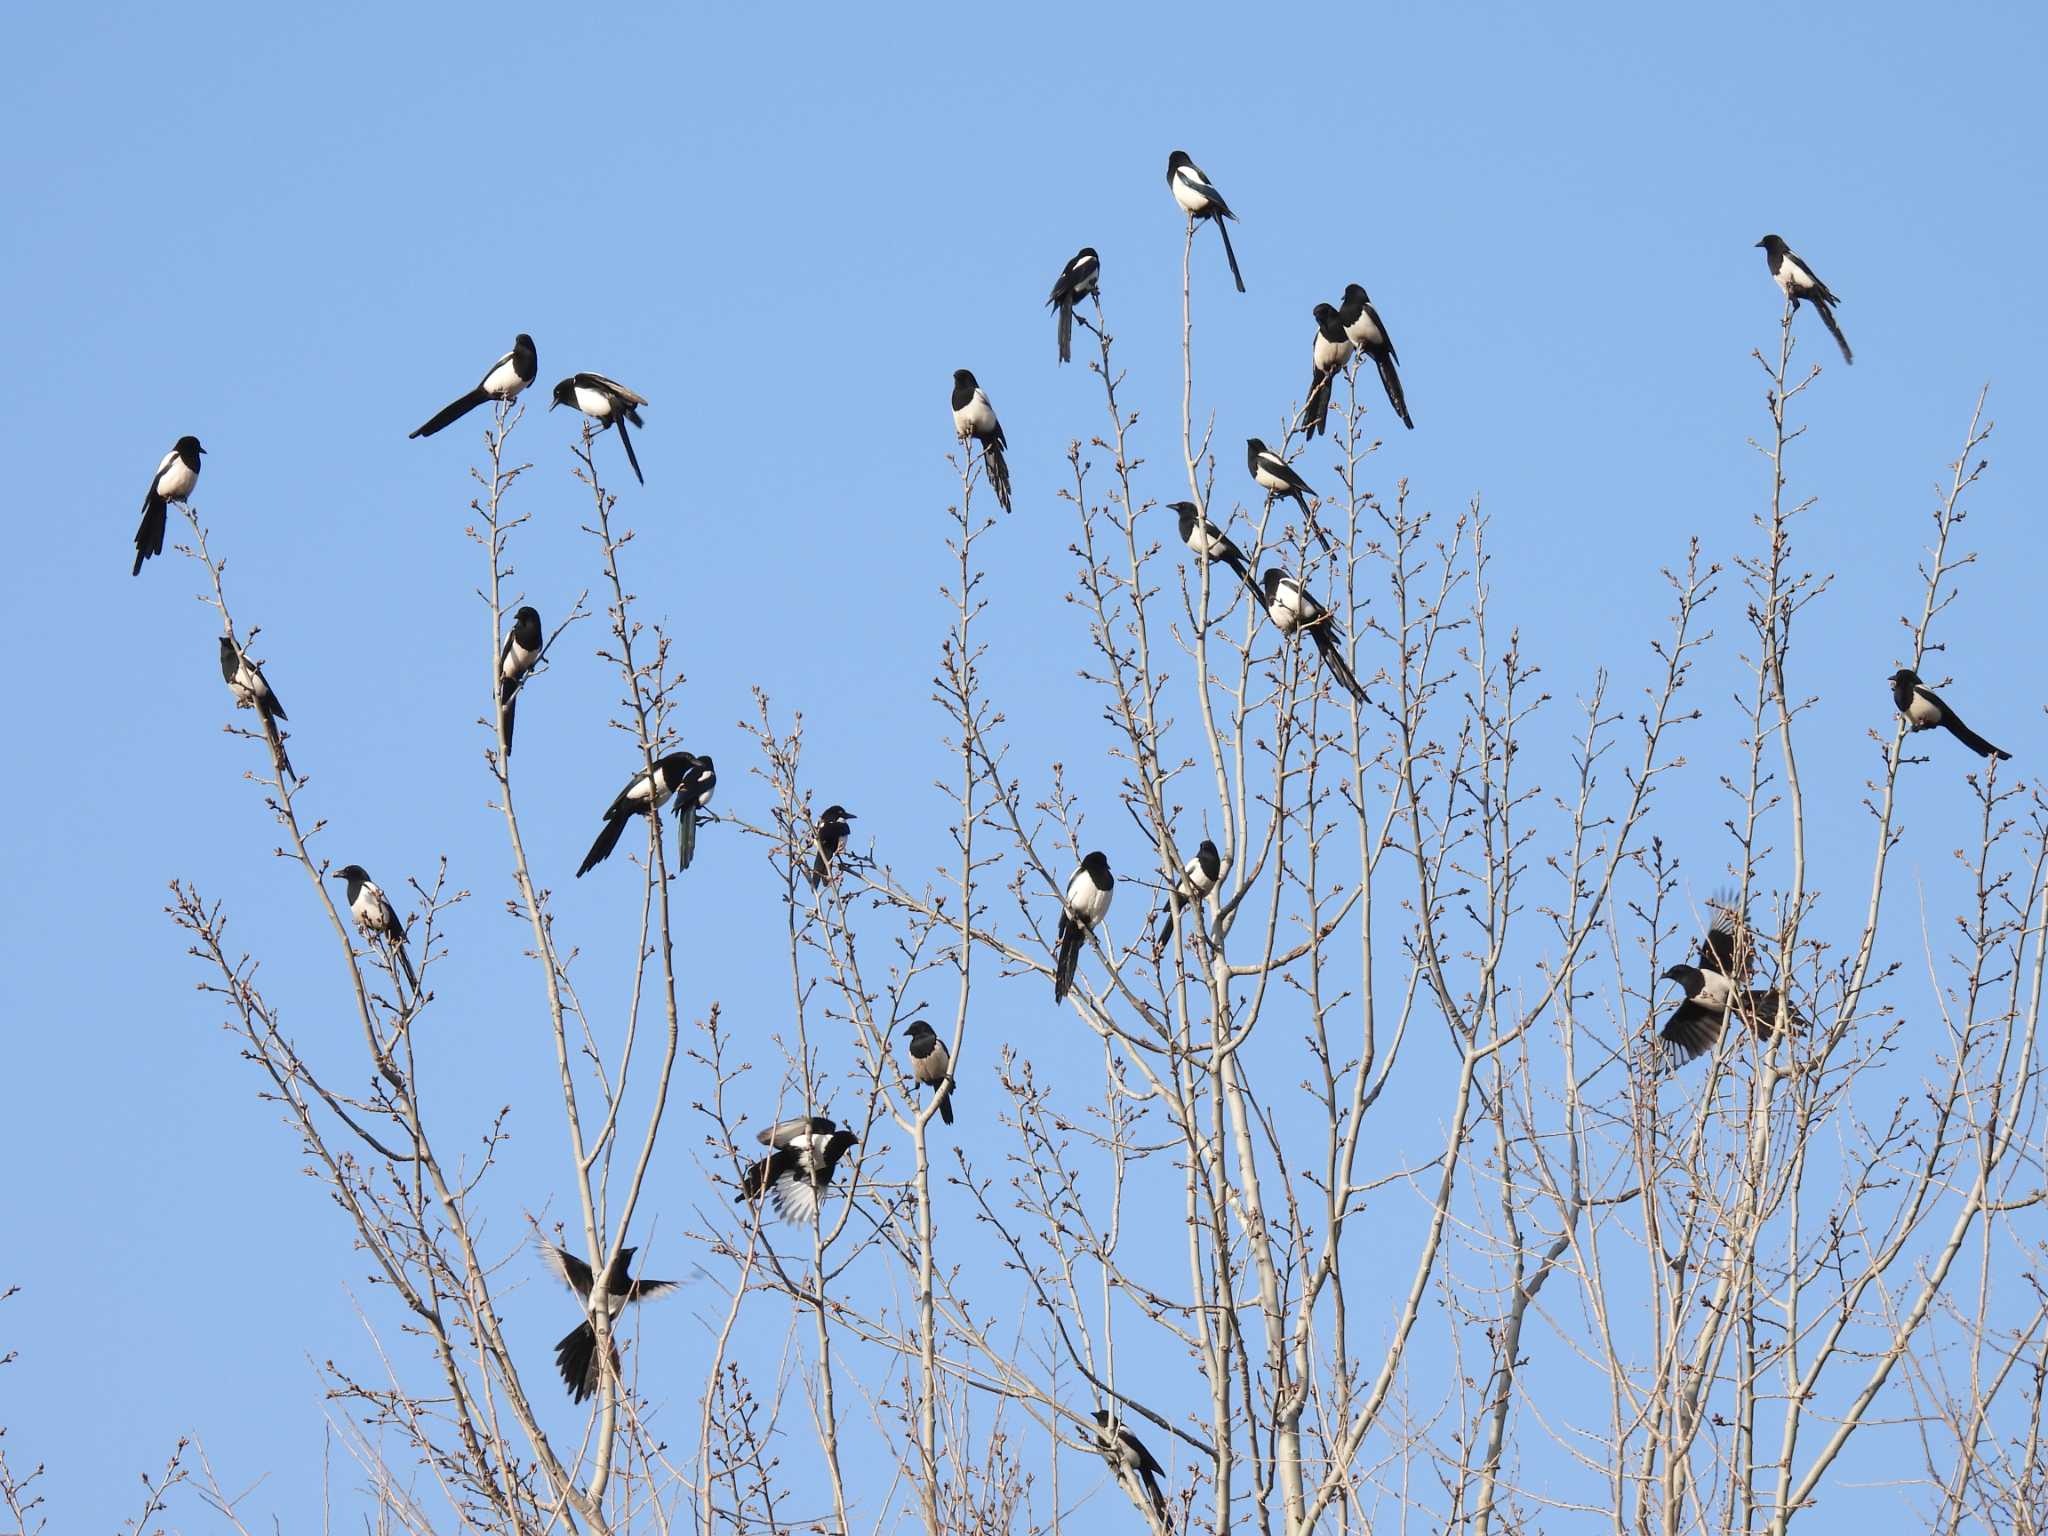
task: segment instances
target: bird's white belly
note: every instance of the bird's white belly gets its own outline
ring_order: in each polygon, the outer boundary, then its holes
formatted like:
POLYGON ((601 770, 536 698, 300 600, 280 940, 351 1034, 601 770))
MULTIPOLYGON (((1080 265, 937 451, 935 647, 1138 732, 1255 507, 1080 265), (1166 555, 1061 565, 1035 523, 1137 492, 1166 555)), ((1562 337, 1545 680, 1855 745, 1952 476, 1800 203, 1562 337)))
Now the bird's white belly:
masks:
POLYGON ((1726 1009, 1733 990, 1732 979, 1718 971, 1702 970, 1702 984, 1694 1000, 1703 1006, 1716 1011, 1726 1009))
POLYGON ((1908 719, 1915 729, 1924 729, 1940 724, 1944 713, 1930 700, 1916 692, 1909 702, 1906 713, 1908 719))
POLYGON ((1353 347, 1349 341, 1333 342, 1319 332, 1313 345, 1312 364, 1317 370, 1328 372, 1342 366, 1348 359, 1353 347))
POLYGON ((574 392, 578 409, 595 419, 608 421, 613 416, 613 400, 608 394, 578 386, 574 392))
POLYGON ((525 384, 518 374, 512 359, 508 357, 495 366, 485 378, 482 386, 486 393, 501 399, 510 399, 522 390, 525 384))
POLYGON ((157 493, 167 501, 183 502, 196 483, 196 472, 180 458, 173 454, 171 460, 159 473, 156 484, 157 493))

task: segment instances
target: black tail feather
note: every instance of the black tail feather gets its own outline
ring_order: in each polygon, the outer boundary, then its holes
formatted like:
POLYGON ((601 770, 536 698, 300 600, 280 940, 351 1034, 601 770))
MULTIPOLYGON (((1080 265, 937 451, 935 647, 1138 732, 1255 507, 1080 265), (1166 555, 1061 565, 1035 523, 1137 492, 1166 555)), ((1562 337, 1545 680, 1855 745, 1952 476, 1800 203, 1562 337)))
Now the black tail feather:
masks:
POLYGON ((1304 436, 1310 439, 1327 431, 1327 416, 1331 401, 1335 373, 1318 371, 1312 378, 1311 388, 1302 413, 1304 436))
POLYGON ((516 717, 517 690, 515 686, 508 690, 500 703, 501 726, 507 758, 511 755, 516 717))
POLYGON ((419 989, 418 980, 403 939, 394 938, 391 942, 391 947, 408 984, 416 994, 419 989))
POLYGON ((941 1092, 938 1102, 938 1112, 943 1123, 949 1126, 954 1123, 954 1113, 950 1102, 952 1091, 948 1086, 941 1092))
POLYGON ((1084 935, 1082 927, 1063 916, 1060 924, 1054 984, 1055 1003, 1063 1002, 1071 987, 1077 971, 1084 935))
POLYGON ((1385 394, 1392 408, 1408 429, 1412 430, 1414 425, 1405 402, 1405 398, 1394 360, 1390 355, 1380 354, 1375 358, 1385 394))
MULTIPOLYGON (((556 1345, 556 1356, 559 1370, 574 1402, 580 1404, 595 1393, 600 1383, 600 1374, 597 1368, 596 1336, 593 1324, 586 1320, 556 1345)), ((614 1371, 618 1370, 618 1356, 615 1348, 610 1352, 614 1371)))
POLYGON ((421 426, 408 434, 409 440, 436 434, 487 400, 489 396, 483 388, 478 387, 446 406, 421 426))
POLYGON ((1366 693, 1343 654, 1341 642, 1323 625, 1309 631, 1325 665, 1339 684, 1354 696, 1360 704, 1369 703, 1366 693))
POLYGON ((1171 939, 1175 924, 1185 903, 1181 897, 1177 895, 1171 897, 1161 910, 1161 918, 1156 939, 1157 946, 1163 948, 1171 939))
POLYGON ((167 503, 153 491, 146 500, 139 528, 135 537, 136 555, 131 575, 138 575, 145 560, 162 554, 167 522, 167 503))
POLYGON ((1065 364, 1071 360, 1071 337, 1073 322, 1073 306, 1070 300, 1062 300, 1058 306, 1058 347, 1060 363, 1065 364))
POLYGON ((616 847, 628 818, 627 814, 621 813, 608 818, 575 875, 579 879, 591 869, 608 858, 616 847))
POLYGON ((1238 292, 1242 294, 1246 291, 1225 221, 1221 218, 1212 219, 1220 233, 1231 272, 1238 292))
POLYGON ((644 487, 644 480, 628 430, 626 417, 621 414, 616 417, 616 428, 637 481, 644 487))
POLYGON ((824 853, 820 851, 815 856, 809 871, 809 881, 813 890, 819 889, 826 881, 829 871, 824 853))
POLYGON ((1942 724, 1964 745, 1981 757, 2010 760, 2011 754, 1998 748, 1977 734, 1956 718, 1954 714, 1944 709, 1942 724))
MULTIPOLYGON (((274 761, 282 775, 297 781, 298 779, 286 752, 281 735, 270 713, 264 713, 262 717, 267 740, 272 752, 274 761)), ((281 710, 276 717, 283 718, 281 710)))
POLYGON ((686 809, 679 815, 678 856, 679 869, 688 870, 694 857, 698 820, 696 813, 686 809))
POLYGON ((1836 319, 1832 301, 1816 298, 1811 301, 1821 317, 1826 327, 1837 343, 1844 358, 1845 364, 1853 365, 1853 354, 1850 346, 1836 319))
POLYGON ((991 441, 984 445, 984 457, 991 486, 1002 509, 1008 514, 1011 510, 1011 483, 1006 461, 1002 448, 991 441))

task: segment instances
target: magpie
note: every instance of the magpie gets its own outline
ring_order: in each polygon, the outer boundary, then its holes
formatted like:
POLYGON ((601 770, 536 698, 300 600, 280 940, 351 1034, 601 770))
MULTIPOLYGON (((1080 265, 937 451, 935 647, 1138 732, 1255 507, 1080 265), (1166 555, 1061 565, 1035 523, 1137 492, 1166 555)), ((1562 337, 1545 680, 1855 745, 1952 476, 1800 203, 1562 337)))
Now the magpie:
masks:
POLYGON ((758 1201, 764 1193, 771 1197, 781 1218, 796 1224, 815 1219, 823 1190, 830 1184, 838 1161, 859 1139, 849 1131, 838 1129, 832 1118, 809 1116, 780 1121, 757 1132, 757 1141, 775 1150, 750 1165, 742 1181, 739 1201, 758 1201))
POLYGON ((927 1022, 920 1020, 911 1024, 904 1032, 909 1038, 908 1048, 913 1076, 919 1083, 941 1089, 938 1100, 938 1113, 946 1125, 954 1124, 954 1114, 950 1102, 952 1090, 944 1085, 951 1071, 950 1055, 946 1045, 927 1022))
POLYGON ((1982 757, 2009 760, 2012 754, 1994 746, 1966 726, 1934 692, 1923 685, 1915 672, 1903 668, 1890 677, 1896 709, 1906 718, 1910 730, 1916 732, 1938 726, 1945 728, 1965 746, 1982 757))
POLYGON ((970 370, 958 369, 953 374, 954 384, 951 405, 956 436, 964 442, 971 438, 981 446, 990 483, 1003 510, 1007 513, 1011 510, 1011 486, 1004 452, 1006 440, 1003 430, 986 396, 970 370))
POLYGON ((1189 550, 1209 563, 1223 562, 1256 593, 1258 589, 1248 561, 1242 551, 1223 531, 1201 514, 1200 509, 1192 502, 1180 501, 1167 504, 1167 509, 1177 512, 1179 535, 1189 550))
MULTIPOLYGON (((577 879, 611 855, 627 822, 637 813, 657 814, 661 806, 688 786, 696 785, 701 775, 708 775, 715 785, 715 774, 711 773, 709 760, 681 750, 656 759, 650 771, 644 769, 635 775, 619 793, 604 814, 605 824, 576 873, 577 879)), ((686 830, 685 839, 693 841, 694 817, 685 816, 679 803, 678 816, 686 830)), ((709 799, 708 785, 697 805, 709 799)), ((688 860, 685 854, 682 867, 687 868, 688 860)))
POLYGON ((677 786, 674 810, 678 824, 678 865, 681 870, 689 869, 694 856, 696 837, 705 812, 711 804, 717 781, 714 763, 710 755, 698 755, 677 786))
POLYGON ((331 874, 330 878, 346 881, 346 900, 355 923, 364 934, 386 939, 397 958, 409 985, 418 992, 418 981, 407 951, 405 930, 392 904, 381 889, 359 864, 350 864, 331 874))
POLYGON ((544 646, 541 621, 536 608, 523 605, 516 613, 502 645, 498 664, 500 721, 507 756, 511 755, 515 721, 517 696, 525 680, 540 659, 544 646))
MULTIPOLYGON (((1661 1029, 1658 1049, 1664 1071, 1674 1071, 1712 1050, 1721 1037, 1725 1019, 1731 1008, 1759 1039, 1769 1040, 1776 1026, 1781 998, 1776 990, 1738 990, 1748 977, 1751 956, 1740 918, 1727 897, 1714 900, 1714 919, 1702 943, 1698 965, 1673 965, 1663 972, 1661 978, 1678 982, 1686 995, 1661 1029)), ((1804 1028, 1804 1020, 1788 1009, 1788 1023, 1795 1028, 1804 1028)))
POLYGON ((836 804, 826 808, 813 831, 814 859, 809 872, 810 883, 814 891, 825 882, 850 836, 849 822, 858 817, 836 804))
POLYGON ((1383 324, 1365 289, 1357 283, 1347 284, 1339 311, 1348 338, 1359 352, 1373 358, 1390 406, 1410 431, 1414 425, 1405 402, 1405 396, 1397 370, 1398 355, 1383 324))
POLYGON ((1312 344, 1312 377, 1301 417, 1305 437, 1310 438, 1327 431, 1327 416, 1335 380, 1352 357, 1354 346, 1347 333, 1344 321, 1337 308, 1326 303, 1317 303, 1312 312, 1317 328, 1312 344))
MULTIPOLYGON (((583 1302, 587 1313, 601 1306, 608 1318, 615 1319, 631 1304, 675 1290, 680 1282, 667 1280, 631 1279, 628 1273, 636 1248, 622 1248, 607 1269, 601 1293, 594 1304, 592 1266, 568 1251, 551 1243, 541 1246, 542 1259, 583 1302)), ((573 1401, 580 1404, 594 1394, 600 1385, 601 1373, 596 1354, 596 1331, 589 1316, 558 1343, 555 1350, 558 1367, 573 1401)), ((620 1369, 616 1344, 610 1351, 613 1373, 620 1369)))
POLYGON ((1054 993, 1056 1003, 1064 1000, 1073 982, 1084 941, 1106 915, 1112 902, 1115 880, 1105 854, 1098 850, 1087 854, 1067 885, 1057 930, 1054 993))
POLYGON ((1083 247, 1065 266, 1052 288, 1046 305, 1057 310, 1059 362, 1063 364, 1069 361, 1074 306, 1082 299, 1096 292, 1099 275, 1099 259, 1093 247, 1083 247))
POLYGON ((1164 1470, 1143 1443, 1108 1410, 1098 1409, 1092 1413, 1098 1427, 1094 1436, 1105 1460, 1119 1480, 1129 1477, 1141 1483, 1160 1521, 1170 1525, 1169 1503, 1157 1480, 1164 1475, 1164 1470))
POLYGON ((1273 567, 1262 574, 1263 594, 1268 615, 1283 634, 1292 637, 1307 631, 1331 675, 1362 704, 1370 703, 1342 651, 1342 628, 1335 614, 1302 588, 1295 578, 1273 567))
POLYGON ((627 428, 628 422, 637 427, 644 427, 638 408, 650 404, 645 398, 610 379, 596 373, 578 373, 557 383, 549 409, 568 404, 602 426, 615 426, 637 481, 644 486, 644 480, 627 428))
POLYGON ((1162 948, 1171 937, 1176 920, 1189 902, 1204 899, 1215 889, 1221 879, 1222 865, 1219 851, 1212 840, 1203 838, 1194 857, 1186 862, 1181 875, 1162 907, 1161 920, 1156 942, 1162 948))
POLYGON ((1769 233, 1755 244, 1765 250, 1770 274, 1790 301, 1795 313, 1802 300, 1811 302, 1819 313, 1825 326, 1838 344, 1846 364, 1853 365, 1853 354, 1834 314, 1834 306, 1841 301, 1799 256, 1793 253, 1779 235, 1769 233))
POLYGON ((201 468, 200 457, 205 451, 197 438, 188 434, 179 438, 173 447, 162 459, 146 493, 140 524, 135 539, 136 555, 131 575, 138 575, 144 561, 163 552, 166 529, 168 503, 184 504, 195 485, 201 468))
POLYGON ((434 435, 489 399, 510 402, 533 383, 537 373, 537 353, 531 336, 519 332, 511 350, 493 363, 475 388, 452 402, 408 435, 409 440, 434 435))
POLYGON ((275 723, 289 717, 258 666, 241 650, 230 636, 223 634, 218 641, 221 671, 238 709, 253 709, 257 712, 279 767, 283 773, 296 779, 275 723))
POLYGON ((1246 292, 1227 229, 1227 222, 1237 219, 1220 193, 1185 151, 1176 149, 1170 153, 1167 169, 1168 184, 1177 204, 1186 212, 1191 224, 1198 219, 1209 219, 1219 231, 1237 291, 1246 292))
POLYGON ((1311 513, 1308 499, 1317 495, 1282 457, 1267 447, 1260 438, 1247 439, 1247 462, 1249 471, 1257 484, 1267 492, 1269 501, 1273 496, 1290 496, 1297 502, 1305 522, 1326 552, 1331 552, 1331 543, 1311 513))

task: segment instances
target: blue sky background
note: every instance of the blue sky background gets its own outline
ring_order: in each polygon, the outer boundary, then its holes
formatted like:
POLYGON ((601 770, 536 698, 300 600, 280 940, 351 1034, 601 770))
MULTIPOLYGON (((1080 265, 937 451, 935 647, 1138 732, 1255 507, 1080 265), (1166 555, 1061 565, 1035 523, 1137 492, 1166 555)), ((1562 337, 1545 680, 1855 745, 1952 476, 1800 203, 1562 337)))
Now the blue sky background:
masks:
MULTIPOLYGON (((269 1474, 258 1504, 302 1524, 320 1480, 321 1359, 363 1359, 349 1238, 237 1060, 162 909, 174 875, 227 898, 299 1040, 357 1052, 330 951, 243 770, 191 564, 172 556, 128 577, 141 490, 166 446, 189 430, 210 449, 199 498, 333 830, 323 850, 396 886, 443 855, 477 897, 455 915, 437 1011, 452 1116, 529 1103, 500 1186, 503 1229, 567 1191, 542 1018, 497 902, 506 861, 482 766, 480 558, 462 533, 480 416, 425 444, 404 436, 527 329, 547 383, 581 367, 610 373, 649 397, 641 490, 603 442, 636 543, 633 586, 686 648, 689 745, 719 753, 727 794, 762 810, 739 732, 752 685, 808 717, 808 775, 909 871, 941 856, 931 672, 941 626, 949 371, 973 367, 1008 427, 1018 507, 992 540, 988 668, 1028 785, 1061 759, 1107 786, 1097 702, 1079 682, 1070 513, 1052 500, 1068 439, 1100 430, 1100 388, 1079 366, 1057 371, 1043 293, 1076 246, 1096 245, 1151 496, 1176 496, 1180 218, 1162 183, 1167 150, 1186 146, 1232 199, 1249 296, 1231 294, 1213 238, 1197 245, 1198 409, 1216 412, 1223 495, 1244 489, 1235 444, 1272 426, 1306 381, 1310 305, 1364 280, 1398 342, 1417 431, 1392 438, 1375 471, 1442 511, 1485 496, 1496 597, 1562 705, 1604 664, 1632 696, 1670 602, 1659 573, 1697 532, 1721 560, 1749 547, 1766 468, 1744 440, 1767 426, 1752 348, 1772 342, 1779 304, 1754 240, 1781 231, 1841 295, 1854 369, 1802 318, 1802 355, 1825 363, 1793 475, 1824 500, 1800 528, 1801 564, 1838 575, 1793 664, 1817 704, 1804 728, 1819 886, 1857 883, 1870 841, 1851 792, 1871 771, 1934 485, 1986 380, 2000 429, 1967 541, 1987 552, 1942 628, 1957 704, 2028 773, 2048 748, 2037 657, 2042 536, 2041 13, 2009 5, 1931 20, 1920 7, 1445 12, 1407 6, 1254 21, 1247 9, 1174 6, 1088 13, 663 12, 572 8, 35 8, 11 16, 0 387, 9 440, 15 748, 6 754, 8 1030, 1 1277, 25 1291, 0 1311, 0 1415, 13 1457, 45 1460, 60 1525, 106 1528, 132 1508, 132 1475, 196 1430, 230 1483, 269 1474)), ((605 727, 616 684, 591 660, 563 661, 522 704, 519 767, 530 847, 558 880, 564 935, 617 961, 632 878, 566 880, 631 757, 605 727)), ((744 894, 725 901, 692 872, 681 901, 703 934, 686 1000, 762 1036, 782 1021, 781 924, 756 849, 716 850, 744 894)), ((521 577, 549 623, 597 575, 563 413, 527 420, 521 577)), ((1899 872, 1938 901, 1972 813, 1955 752, 1917 778, 1899 872)), ((1094 1054, 1030 980, 992 992, 976 1029, 1054 1062, 1094 1054)), ((1725 799, 1703 772, 1661 814, 1704 886, 1726 856, 1725 799)), ((1742 679, 1741 607, 1724 597, 1696 690, 1709 751, 1742 679)), ((647 1208, 678 1223, 699 1200, 695 1126, 681 1122, 647 1208)), ((541 1283, 507 1298, 507 1325, 544 1351, 574 1314, 541 1283)), ((962 1141, 992 1164, 1004 1146, 990 1119, 963 1118, 962 1141)), ((702 1382, 694 1331, 670 1401, 684 1411, 702 1382)), ((1551 754, 1574 722, 1557 707, 1531 738, 1551 754)), ((1431 1109, 1389 1163, 1435 1138, 1431 1109)))

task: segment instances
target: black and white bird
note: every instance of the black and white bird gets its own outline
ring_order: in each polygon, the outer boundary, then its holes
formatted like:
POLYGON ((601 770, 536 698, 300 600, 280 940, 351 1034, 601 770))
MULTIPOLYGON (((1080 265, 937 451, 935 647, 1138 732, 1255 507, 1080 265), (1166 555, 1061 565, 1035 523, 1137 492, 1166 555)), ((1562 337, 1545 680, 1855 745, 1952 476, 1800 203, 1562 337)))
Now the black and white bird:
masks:
POLYGON ((1274 567, 1262 573, 1262 590, 1268 615, 1285 636, 1296 637, 1305 632, 1310 636, 1323 662, 1337 682, 1363 704, 1370 702, 1343 652, 1343 629, 1336 615, 1304 589, 1295 578, 1274 567))
MULTIPOLYGON (((588 1315, 600 1310, 609 1318, 615 1320, 629 1305, 676 1290, 679 1281, 628 1278, 636 1248, 622 1248, 607 1267, 603 1287, 593 1287, 592 1266, 565 1249, 548 1242, 540 1247, 543 1260, 583 1302, 588 1315)), ((597 1333, 590 1315, 556 1345, 558 1369, 573 1400, 580 1404, 597 1392, 603 1378, 596 1351, 597 1333)), ((615 1376, 620 1368, 616 1343, 609 1352, 615 1376)))
POLYGON ((1080 300, 1096 292, 1100 268, 1097 253, 1092 247, 1083 247, 1066 265, 1053 286, 1047 305, 1057 311, 1059 363, 1066 364, 1071 357, 1071 335, 1074 308, 1080 300))
POLYGON ((219 639, 219 657, 222 674, 238 709, 254 709, 257 713, 278 766, 283 773, 296 779, 275 722, 288 719, 286 712, 257 664, 251 660, 229 635, 223 634, 219 639))
MULTIPOLYGON (((1744 986, 1749 976, 1751 954, 1743 924, 1729 897, 1715 899, 1713 921, 1702 943, 1698 965, 1675 964, 1663 973, 1661 978, 1678 982, 1686 995, 1660 1031, 1658 1050, 1663 1071, 1673 1071, 1711 1051, 1720 1039, 1730 1010, 1760 1039, 1768 1040, 1775 1031, 1781 1007, 1777 990, 1749 990, 1744 986)), ((1793 1029, 1803 1027, 1804 1021, 1788 1009, 1787 1022, 1793 1029)))
POLYGON ((366 936, 385 940, 393 952, 410 986, 417 992, 418 981, 407 951, 405 930, 394 907, 383 891, 359 864, 350 864, 331 874, 330 879, 346 881, 346 900, 355 924, 366 936))
POLYGON ((1236 216, 1212 182, 1182 149, 1170 153, 1167 169, 1167 179, 1172 195, 1192 223, 1204 219, 1211 221, 1219 231, 1237 291, 1246 292, 1227 228, 1227 222, 1236 220, 1236 216))
POLYGON ((1248 560, 1240 548, 1191 501, 1167 503, 1167 509, 1177 512, 1179 537, 1191 552, 1208 563, 1224 563, 1256 593, 1258 589, 1248 560))
POLYGON ((814 890, 822 886, 831 875, 850 836, 849 822, 858 817, 837 804, 825 808, 813 831, 812 840, 814 856, 809 871, 810 884, 814 890))
POLYGON ((615 427, 637 480, 644 486, 644 479, 626 426, 645 427, 638 410, 650 403, 645 398, 613 380, 595 373, 578 373, 556 383, 549 410, 566 403, 603 427, 615 427))
POLYGON ((1054 1001, 1063 1002, 1074 980, 1081 952, 1088 935, 1099 925, 1111 907, 1115 882, 1106 855, 1099 850, 1089 852, 1068 882, 1057 930, 1054 1001))
POLYGON ((173 447, 162 459, 146 493, 140 523, 135 539, 135 559, 131 575, 138 575, 144 560, 162 554, 166 532, 168 503, 184 504, 195 486, 201 467, 200 459, 205 451, 197 438, 188 434, 179 438, 173 447))
POLYGON ((1981 757, 2009 760, 2012 754, 1994 746, 1965 725, 1937 694, 1923 685, 1916 673, 1908 669, 1901 669, 1890 677, 1895 706, 1914 732, 1937 727, 1945 728, 1961 743, 1981 757))
POLYGON ((614 850, 625 826, 635 814, 655 815, 673 797, 678 797, 677 811, 684 847, 680 857, 681 867, 687 868, 694 842, 695 812, 708 802, 716 777, 709 758, 701 758, 684 750, 658 757, 651 768, 636 773, 604 813, 605 824, 576 873, 577 879, 609 857, 614 850))
POLYGON ((1096 1422, 1095 1439, 1105 1460, 1119 1480, 1129 1479, 1139 1484, 1161 1522, 1170 1524, 1169 1504, 1159 1482, 1165 1471, 1144 1444, 1108 1410, 1098 1409, 1092 1415, 1096 1422))
POLYGON ((1846 364, 1853 364, 1853 354, 1834 314, 1834 306, 1841 301, 1799 256, 1793 253, 1780 236, 1769 233, 1755 244, 1765 250, 1770 274, 1789 300, 1795 313, 1801 301, 1811 302, 1840 349, 1846 364))
POLYGON ((839 1129, 831 1118, 810 1115, 777 1122, 757 1133, 757 1140, 774 1151, 750 1165, 742 1181, 739 1201, 758 1201, 766 1193, 784 1220, 802 1224, 815 1219, 824 1189, 831 1183, 836 1166, 847 1150, 859 1143, 851 1131, 839 1129))
POLYGON ((1317 495, 1280 455, 1267 447, 1261 439, 1254 437, 1247 440, 1247 465, 1252 478, 1267 493, 1269 500, 1276 496, 1291 497, 1297 503, 1307 527, 1314 533, 1327 553, 1331 547, 1330 542, 1316 521, 1309 500, 1317 495))
POLYGON ((952 1069, 949 1050, 928 1022, 920 1020, 911 1024, 904 1032, 909 1039, 908 1049, 912 1074, 919 1084, 941 1089, 938 1100, 938 1112, 944 1124, 953 1125, 954 1115, 951 1105, 952 1089, 943 1086, 952 1069))
POLYGON ((540 617, 536 609, 530 606, 523 606, 517 611, 502 643, 498 666, 500 723, 507 756, 511 755, 516 714, 516 699, 527 677, 540 660, 545 645, 540 617))
POLYGON ((434 435, 486 401, 510 402, 533 383, 537 375, 537 352, 532 338, 523 332, 516 336, 513 347, 490 366, 476 387, 446 406, 408 436, 412 439, 434 435))
POLYGON ((1162 948, 1172 935, 1176 921, 1190 902, 1203 900, 1216 889, 1222 874, 1222 858, 1212 839, 1203 838, 1194 856, 1184 864, 1181 875, 1163 904, 1156 942, 1162 948))
POLYGON ((1300 420, 1306 438, 1327 432, 1327 416, 1335 383, 1352 357, 1354 349, 1338 309, 1326 303, 1318 303, 1312 310, 1317 330, 1312 342, 1312 379, 1300 420))
POLYGON ((1358 351, 1374 360, 1390 406, 1409 430, 1414 427, 1397 369, 1398 355, 1384 325, 1364 288, 1355 282, 1347 285, 1338 311, 1348 338, 1358 351))
POLYGON ((1007 514, 1011 509, 1011 485, 1005 457, 1006 438, 990 403, 971 370, 955 369, 951 406, 956 437, 963 442, 971 439, 981 447, 989 480, 1000 505, 1007 514))

